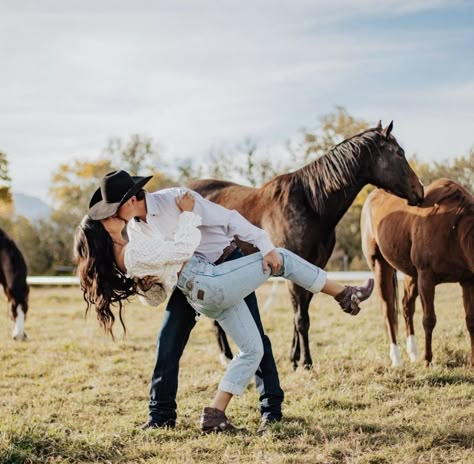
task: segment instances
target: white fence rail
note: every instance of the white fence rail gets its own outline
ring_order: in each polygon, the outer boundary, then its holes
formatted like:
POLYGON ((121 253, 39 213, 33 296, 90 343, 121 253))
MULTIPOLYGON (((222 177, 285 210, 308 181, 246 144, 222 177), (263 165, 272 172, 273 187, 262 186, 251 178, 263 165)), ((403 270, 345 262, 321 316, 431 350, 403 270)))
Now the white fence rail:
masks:
POLYGON ((60 286, 79 285, 79 278, 75 276, 27 276, 27 283, 32 286, 60 286))
MULTIPOLYGON (((28 284, 32 286, 62 286, 79 285, 79 279, 75 276, 29 276, 27 279, 28 284)), ((374 276, 372 272, 329 272, 328 275, 329 279, 340 281, 362 281, 374 276)), ((404 276, 399 271, 397 279, 402 280, 404 276)), ((280 278, 271 278, 270 280, 282 281, 285 279, 278 277, 280 278)))

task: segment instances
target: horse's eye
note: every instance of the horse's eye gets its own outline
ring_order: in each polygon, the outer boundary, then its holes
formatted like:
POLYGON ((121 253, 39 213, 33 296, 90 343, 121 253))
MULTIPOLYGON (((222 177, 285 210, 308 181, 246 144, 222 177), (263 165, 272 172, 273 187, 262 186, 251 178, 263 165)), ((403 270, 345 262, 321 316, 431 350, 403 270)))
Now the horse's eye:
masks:
POLYGON ((397 146, 395 146, 392 144, 388 144, 386 147, 387 150, 393 153, 397 156, 404 157, 404 151, 401 147, 397 146))

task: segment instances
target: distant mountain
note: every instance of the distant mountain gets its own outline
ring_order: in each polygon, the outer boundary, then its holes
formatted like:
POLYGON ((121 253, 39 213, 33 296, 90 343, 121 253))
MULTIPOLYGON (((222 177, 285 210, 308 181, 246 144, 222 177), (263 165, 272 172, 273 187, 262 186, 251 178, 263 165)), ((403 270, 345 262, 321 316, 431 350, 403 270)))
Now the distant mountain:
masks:
POLYGON ((17 192, 13 192, 13 198, 14 202, 15 214, 24 216, 31 220, 36 220, 48 216, 51 210, 51 209, 44 201, 37 197, 17 192))

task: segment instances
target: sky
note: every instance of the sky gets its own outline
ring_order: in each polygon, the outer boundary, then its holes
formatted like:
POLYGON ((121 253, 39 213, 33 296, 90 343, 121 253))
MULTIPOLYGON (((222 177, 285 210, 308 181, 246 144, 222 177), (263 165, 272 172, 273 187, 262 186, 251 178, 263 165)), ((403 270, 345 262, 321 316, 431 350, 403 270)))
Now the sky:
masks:
POLYGON ((7 154, 14 191, 35 195, 47 201, 51 176, 60 164, 79 158, 93 160, 100 156, 111 136, 126 138, 133 133, 147 134, 163 147, 163 157, 171 163, 186 157, 204 161, 213 147, 236 146, 249 136, 269 153, 296 135, 301 128, 316 128, 320 117, 343 105, 351 115, 374 124, 394 120, 394 134, 407 153, 416 155, 424 161, 449 159, 466 155, 474 144, 474 1, 465 0, 313 0, 245 0, 237 1, 179 0, 78 0, 0 0, 0 150, 7 154))

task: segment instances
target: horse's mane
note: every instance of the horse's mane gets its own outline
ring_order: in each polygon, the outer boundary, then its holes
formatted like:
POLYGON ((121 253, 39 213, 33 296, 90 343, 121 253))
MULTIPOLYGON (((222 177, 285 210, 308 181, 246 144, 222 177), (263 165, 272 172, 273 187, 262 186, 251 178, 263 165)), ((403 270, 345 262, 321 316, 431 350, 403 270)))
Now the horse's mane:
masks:
POLYGON ((459 227, 460 239, 464 242, 469 255, 474 255, 474 196, 466 189, 457 183, 449 179, 442 178, 435 181, 428 187, 429 191, 427 195, 429 199, 430 204, 435 204, 442 205, 445 212, 454 215, 455 219, 452 227, 459 227))
POLYGON ((469 191, 459 184, 449 179, 441 178, 429 185, 427 189, 426 199, 431 203, 435 204, 443 205, 446 211, 455 212, 455 214, 462 214, 466 212, 474 213, 474 196, 469 191))
POLYGON ((342 188, 350 184, 355 184, 360 160, 360 156, 363 148, 367 149, 372 155, 372 148, 379 151, 377 140, 379 133, 378 129, 372 128, 346 139, 312 162, 293 172, 279 177, 285 177, 290 181, 289 190, 299 185, 303 187, 309 202, 318 213, 324 213, 325 201, 329 193, 342 188))

